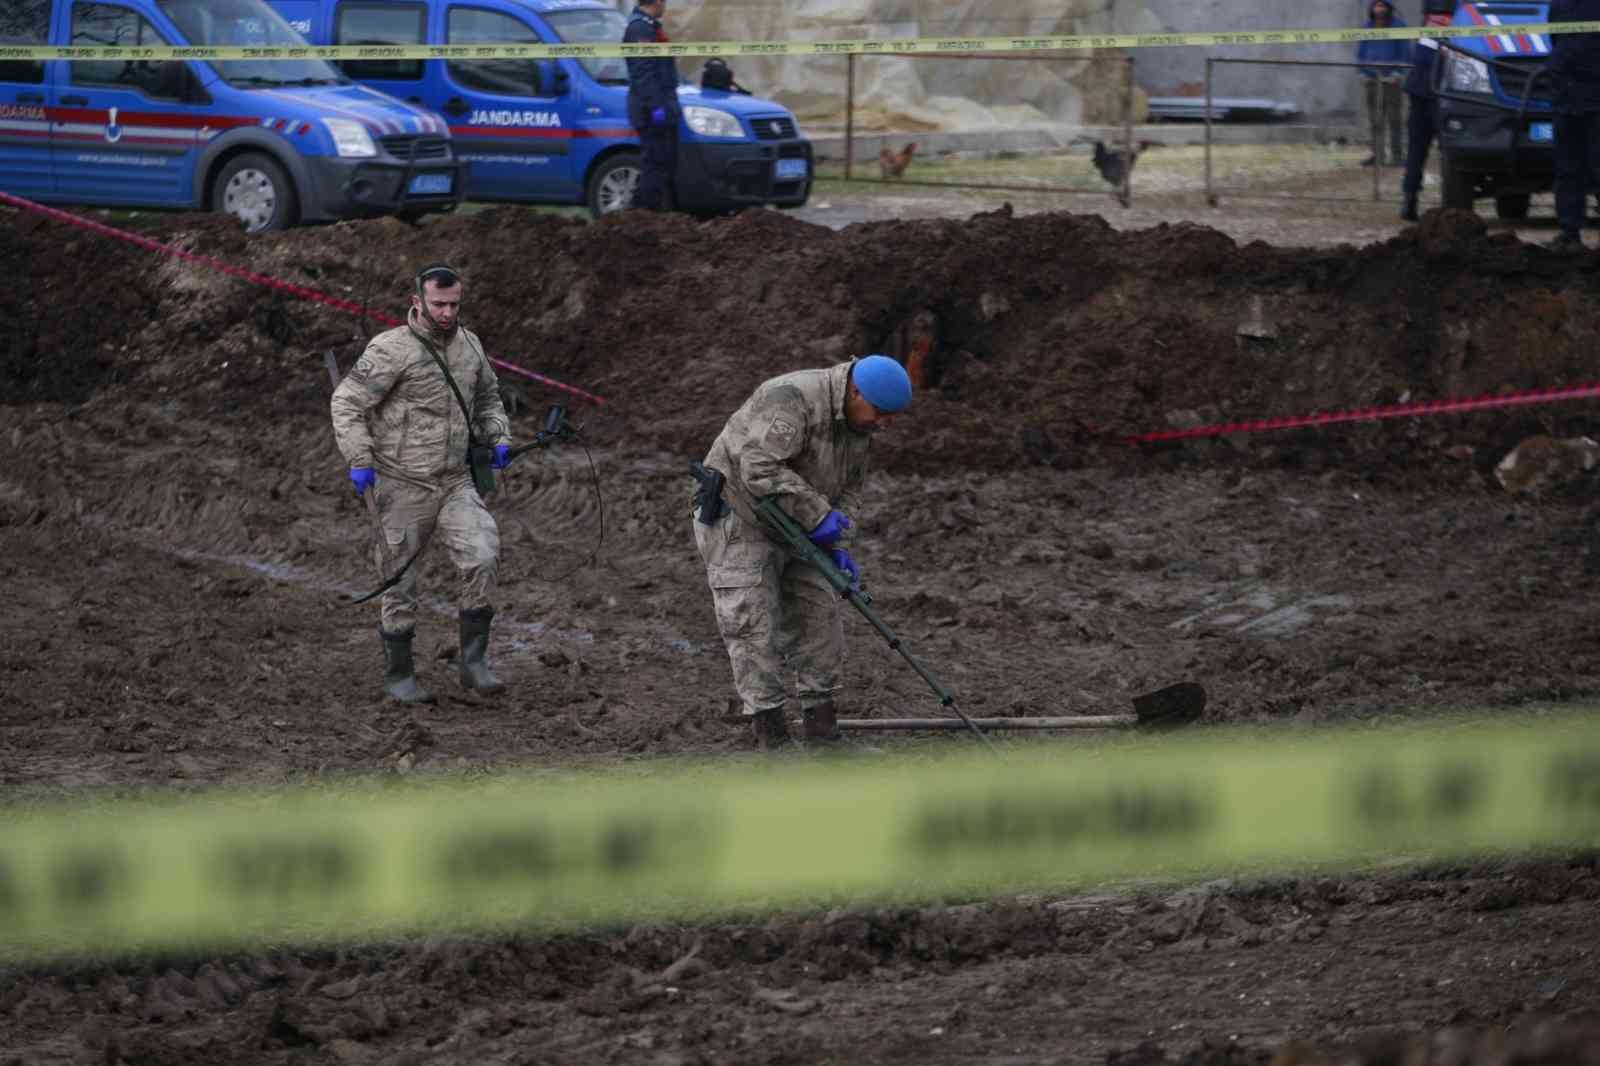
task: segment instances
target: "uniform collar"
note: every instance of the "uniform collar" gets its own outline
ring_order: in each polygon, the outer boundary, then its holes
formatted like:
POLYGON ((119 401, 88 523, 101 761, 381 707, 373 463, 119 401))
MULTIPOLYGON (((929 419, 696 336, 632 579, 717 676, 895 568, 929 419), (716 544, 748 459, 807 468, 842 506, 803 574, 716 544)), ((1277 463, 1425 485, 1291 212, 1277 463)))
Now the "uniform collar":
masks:
POLYGON ((636 7, 632 13, 632 18, 642 20, 654 27, 660 27, 660 21, 640 8, 636 7))
POLYGON ((834 420, 845 420, 845 401, 848 391, 851 369, 857 360, 851 359, 850 361, 836 365, 829 369, 827 378, 830 394, 830 409, 834 420))
POLYGON ((448 340, 439 337, 415 307, 408 308, 407 323, 411 331, 433 345, 448 353, 459 346, 462 333, 462 329, 459 323, 448 340))

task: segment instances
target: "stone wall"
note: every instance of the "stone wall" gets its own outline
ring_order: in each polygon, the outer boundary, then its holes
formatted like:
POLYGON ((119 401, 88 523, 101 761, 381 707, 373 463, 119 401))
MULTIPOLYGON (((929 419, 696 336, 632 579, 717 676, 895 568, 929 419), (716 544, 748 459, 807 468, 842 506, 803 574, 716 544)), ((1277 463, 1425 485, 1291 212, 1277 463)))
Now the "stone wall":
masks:
MULTIPOLYGON (((933 3, 905 0, 670 0, 664 22, 675 40, 847 39, 868 36, 991 36, 1352 26, 1361 23, 1363 7, 1349 0, 1300 6, 1282 2, 1246 7, 1219 0, 1091 0, 951 0, 933 3)), ((1069 128, 1122 121, 1122 53, 1083 53, 1032 62, 857 57, 857 128, 959 131, 1003 127, 1069 128)), ((1350 67, 1218 66, 1213 89, 1217 96, 1292 100, 1311 120, 1354 120, 1361 107, 1355 73, 1350 67)), ((739 58, 733 63, 738 81, 757 94, 779 99, 809 125, 843 125, 847 62, 843 57, 817 56, 774 59, 739 58)), ((1143 120, 1145 96, 1199 94, 1207 57, 1350 60, 1355 46, 1311 47, 1149 49, 1130 53, 1135 60, 1134 120, 1143 120)), ((700 61, 683 61, 684 75, 697 80, 700 61)), ((1409 22, 1418 20, 1401 6, 1409 22)))

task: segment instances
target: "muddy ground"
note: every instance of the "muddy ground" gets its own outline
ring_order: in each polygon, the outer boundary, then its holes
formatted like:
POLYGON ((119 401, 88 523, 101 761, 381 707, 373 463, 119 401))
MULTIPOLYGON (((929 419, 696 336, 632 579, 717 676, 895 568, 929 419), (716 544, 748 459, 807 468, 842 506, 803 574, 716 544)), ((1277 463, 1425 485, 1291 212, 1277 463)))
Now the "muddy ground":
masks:
MULTIPOLYGON (((1127 435, 1195 423, 1590 382, 1600 321, 1594 260, 1563 258, 1451 212, 1365 247, 1278 248, 1186 222, 1118 231, 1094 215, 984 215, 827 228, 768 211, 713 222, 622 216, 591 225, 497 209, 414 228, 384 220, 246 239, 215 218, 159 218, 151 232, 182 247, 397 314, 411 263, 447 257, 469 275, 467 320, 496 356, 604 394, 604 408, 574 407, 588 444, 523 460, 494 504, 505 544, 493 661, 512 690, 498 700, 464 696, 454 687, 449 573, 441 558, 420 565, 434 607, 419 629, 422 677, 442 702, 415 714, 382 704, 375 610, 341 602, 371 584, 365 522, 330 441, 324 350, 349 368, 365 340, 361 321, 31 216, 8 213, 0 230, 3 428, 0 432, 0 783, 12 803, 91 790, 191 789, 366 771, 449 774, 713 754, 757 759, 726 715, 727 672, 690 538, 686 467, 755 384, 773 373, 882 349, 925 368, 915 412, 879 440, 859 556, 878 607, 976 714, 1034 715, 1126 710, 1130 695, 1180 679, 1200 680, 1212 695, 1204 727, 1392 719, 1487 707, 1511 717, 1600 692, 1600 655, 1590 609, 1600 572, 1593 477, 1576 475, 1536 497, 1510 498, 1491 477, 1495 461, 1528 434, 1586 432, 1590 407, 1572 403, 1146 448, 1127 435)), ((643 927, 576 938, 432 944, 60 967, 0 975, 0 1062, 924 1062, 1219 1063, 1595 1061, 1600 967, 1592 947, 1600 869, 1582 853, 1537 860, 1161 890, 1121 885, 1101 896, 763 918, 705 928, 643 927)), ((935 701, 859 619, 850 619, 849 713, 882 716, 933 713, 935 701)), ((516 432, 529 437, 554 393, 523 381, 516 432)), ((893 752, 967 742, 955 735, 885 739, 893 752)))

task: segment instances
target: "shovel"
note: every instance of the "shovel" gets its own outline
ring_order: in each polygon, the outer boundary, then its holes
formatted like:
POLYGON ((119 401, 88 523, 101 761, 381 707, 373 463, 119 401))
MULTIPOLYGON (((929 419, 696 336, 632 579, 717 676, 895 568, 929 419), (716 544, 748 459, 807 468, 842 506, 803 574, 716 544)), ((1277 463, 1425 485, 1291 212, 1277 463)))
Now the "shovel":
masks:
POLYGON ((1134 696, 1134 714, 1039 717, 971 717, 965 721, 942 718, 837 719, 840 730, 868 732, 877 731, 951 730, 975 727, 980 730, 1035 730, 1121 728, 1160 730, 1179 728, 1198 720, 1206 705, 1208 695, 1200 684, 1193 682, 1179 682, 1154 691, 1134 696))

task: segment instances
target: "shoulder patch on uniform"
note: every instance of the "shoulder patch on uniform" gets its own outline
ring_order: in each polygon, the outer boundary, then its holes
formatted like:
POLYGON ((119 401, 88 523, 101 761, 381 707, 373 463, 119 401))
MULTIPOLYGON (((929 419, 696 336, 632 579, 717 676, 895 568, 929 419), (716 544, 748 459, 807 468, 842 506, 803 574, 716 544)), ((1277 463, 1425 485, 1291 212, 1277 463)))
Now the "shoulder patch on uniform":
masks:
POLYGON ((774 418, 766 434, 768 440, 776 444, 787 445, 794 437, 799 427, 782 414, 774 418))
POLYGON ((368 356, 364 354, 358 359, 353 371, 364 375, 372 372, 374 365, 372 359, 368 356))

